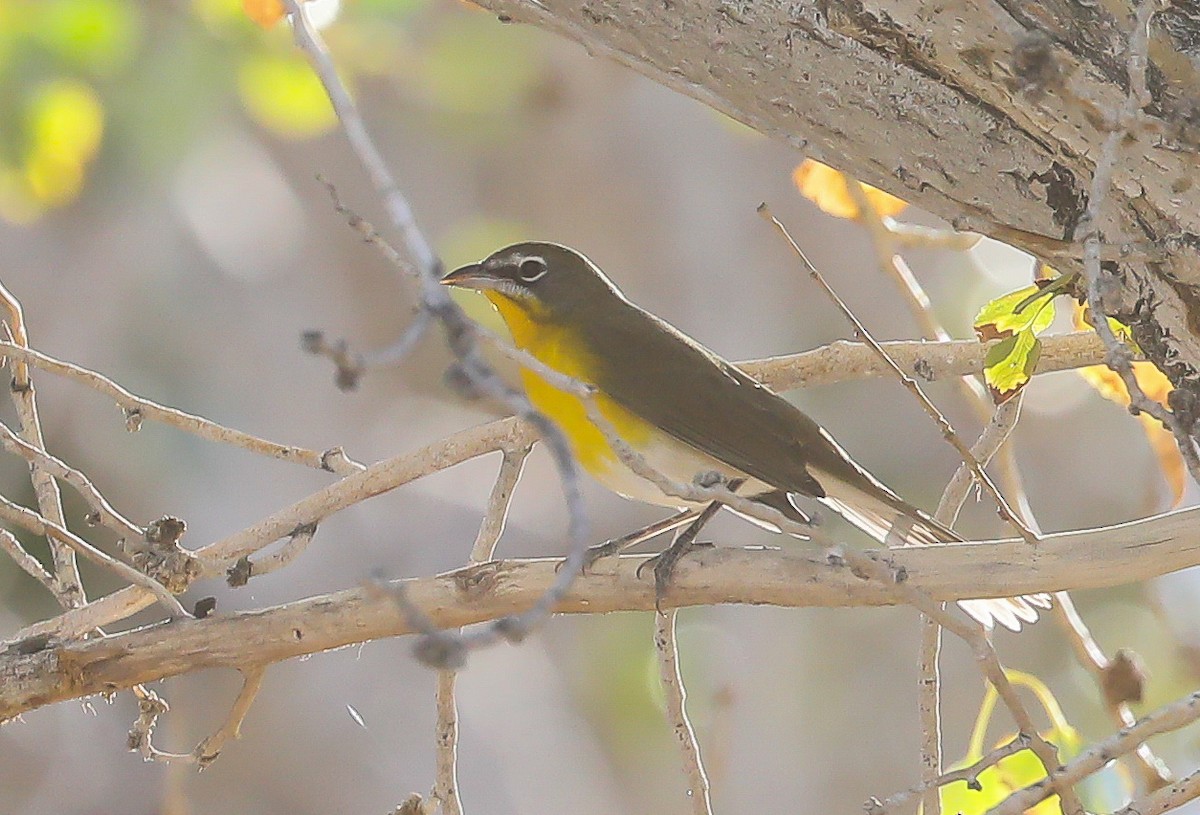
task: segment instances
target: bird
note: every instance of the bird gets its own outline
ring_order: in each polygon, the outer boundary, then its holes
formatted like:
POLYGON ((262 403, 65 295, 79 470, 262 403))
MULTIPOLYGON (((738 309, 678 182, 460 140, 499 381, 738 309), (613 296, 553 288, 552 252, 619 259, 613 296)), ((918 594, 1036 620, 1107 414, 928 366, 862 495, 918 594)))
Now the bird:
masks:
MULTIPOLYGON (((530 366, 522 366, 520 377, 531 404, 560 428, 580 466, 611 491, 635 501, 676 508, 696 506, 669 494, 625 464, 606 432, 590 418, 587 397, 617 435, 653 469, 680 484, 715 478, 739 486, 738 494, 780 512, 791 521, 807 524, 813 520, 798 501, 810 498, 834 511, 882 545, 895 546, 962 542, 964 538, 903 499, 855 462, 824 428, 790 402, 665 321, 632 303, 596 264, 569 246, 547 242, 521 242, 499 249, 480 262, 462 266, 441 279, 444 285, 479 291, 492 303, 507 327, 515 345, 548 368, 590 388, 590 398, 530 366)), ((987 629, 998 623, 1014 631, 1038 619, 1038 609, 1049 607, 1049 595, 1039 594, 1010 598, 963 600, 960 607, 987 629)))

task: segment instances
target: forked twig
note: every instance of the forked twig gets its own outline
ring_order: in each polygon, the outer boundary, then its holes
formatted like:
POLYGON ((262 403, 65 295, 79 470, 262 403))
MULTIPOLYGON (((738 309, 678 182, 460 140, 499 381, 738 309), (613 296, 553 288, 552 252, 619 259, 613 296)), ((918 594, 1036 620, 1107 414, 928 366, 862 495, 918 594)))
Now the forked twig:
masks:
MULTIPOLYGON (((33 383, 29 375, 28 367, 21 362, 9 360, 14 375, 10 385, 11 395, 20 423, 20 437, 29 444, 44 451, 45 446, 33 383)), ((87 603, 87 597, 79 571, 74 549, 60 540, 47 537, 54 566, 55 595, 61 606, 66 609, 77 608, 87 603)), ((31 462, 30 475, 40 513, 50 521, 62 527, 67 526, 57 481, 38 464, 31 462)), ((28 346, 28 338, 22 306, 17 298, 0 283, 0 304, 9 312, 5 332, 19 348, 28 346)))

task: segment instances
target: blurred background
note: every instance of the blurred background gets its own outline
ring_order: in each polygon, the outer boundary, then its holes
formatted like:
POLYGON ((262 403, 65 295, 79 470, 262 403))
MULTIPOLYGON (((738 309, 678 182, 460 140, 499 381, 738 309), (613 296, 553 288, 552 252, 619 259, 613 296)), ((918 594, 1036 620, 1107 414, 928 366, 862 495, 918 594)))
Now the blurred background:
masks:
MULTIPOLYGON (((34 347, 104 373, 137 393, 272 439, 377 461, 495 417, 487 406, 463 401, 442 379, 450 357, 435 333, 399 365, 371 373, 356 393, 336 391, 330 366, 299 351, 300 332, 317 327, 367 350, 393 341, 413 318, 414 288, 345 225, 315 175, 334 183, 348 206, 382 227, 386 220, 284 24, 265 32, 246 19, 239 0, 0 0, 0 280, 23 302, 34 347)), ((519 238, 564 241, 588 253, 634 299, 732 360, 790 353, 849 336, 848 328, 754 209, 766 200, 879 339, 918 335, 857 224, 828 217, 797 193, 790 176, 804 157, 575 45, 450 0, 321 0, 313 12, 420 221, 452 268, 519 238)), ((0 729, 0 810, 6 813, 383 812, 433 782, 433 677, 398 639, 273 666, 237 741, 208 770, 145 763, 123 748, 136 708, 129 694, 44 708, 0 729)), ((688 697, 719 811, 855 811, 871 795, 883 797, 917 781, 916 614, 911 609, 817 610, 724 607, 686 610, 679 619, 688 697)), ((553 619, 523 645, 475 653, 460 680, 460 785, 468 813, 684 813, 684 782, 659 700, 649 614, 553 619)), ((216 540, 329 482, 326 475, 223 447, 150 423, 131 436, 113 404, 81 386, 40 375, 36 380, 49 450, 87 472, 115 506, 140 524, 168 512, 186 518, 191 547, 216 540)), ((499 460, 493 454, 412 484, 329 519, 299 561, 238 591, 214 582, 196 586, 184 603, 216 594, 219 613, 255 608, 355 585, 369 576, 430 575, 465 562, 499 460)), ((1015 442, 1035 513, 1046 531, 1111 524, 1167 509, 1168 493, 1140 426, 1071 372, 1041 377, 1029 388, 1015 442)), ((913 502, 932 509, 958 458, 899 384, 880 380, 790 393, 863 464, 913 502)), ((1134 647, 1152 671, 1146 710, 1191 691, 1199 667, 1194 576, 1079 596, 1082 613, 1106 651, 1134 647)), ((1032 260, 988 241, 968 253, 913 251, 907 257, 952 333, 966 338, 984 301, 1031 282, 1032 260)), ((996 639, 1007 664, 1040 676, 1089 742, 1113 731, 1094 687, 1051 620, 996 639)), ((547 456, 536 450, 520 483, 500 557, 561 554, 565 515, 547 456)), ((173 705, 155 733, 159 748, 184 752, 220 724, 239 684, 237 675, 210 671, 155 686, 173 705)), ((946 758, 962 757, 984 689, 969 654, 951 639, 943 653, 946 758)), ((57 610, 50 596, 5 559, 0 561, 0 638, 57 610)), ((618 535, 660 515, 587 484, 596 540, 618 535)), ((706 531, 719 543, 789 545, 731 517, 706 531)), ((1200 761, 1193 736, 1165 736, 1153 745, 1180 772, 1200 761)), ((929 390, 966 437, 979 425, 950 383, 929 390)), ((3 494, 32 503, 25 466, 0 459, 3 494)), ((980 538, 1006 534, 986 504, 965 514, 962 530, 980 538)), ((93 596, 114 587, 108 576, 87 571, 93 596)), ((903 218, 933 226, 937 221, 910 209, 903 218)), ((66 494, 77 530, 84 511, 66 494)))

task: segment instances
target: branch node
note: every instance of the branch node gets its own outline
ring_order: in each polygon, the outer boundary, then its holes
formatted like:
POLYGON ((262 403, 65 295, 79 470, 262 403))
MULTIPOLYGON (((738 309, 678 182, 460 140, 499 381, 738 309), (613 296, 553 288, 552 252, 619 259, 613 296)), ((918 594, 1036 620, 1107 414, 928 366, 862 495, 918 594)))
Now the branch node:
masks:
POLYGON ((430 633, 419 638, 413 648, 414 657, 422 663, 430 667, 442 670, 459 670, 466 664, 467 648, 461 638, 440 632, 430 633))
POLYGON ((1139 703, 1143 701, 1146 682, 1149 676, 1144 662, 1139 654, 1129 649, 1123 648, 1117 650, 1101 674, 1101 685, 1106 703, 1112 707, 1125 703, 1139 703))
POLYGON ((122 408, 126 429, 127 431, 132 433, 140 430, 144 416, 142 409, 140 407, 122 408))
POLYGON ((236 561, 228 569, 226 573, 226 581, 229 586, 235 588, 245 587, 253 573, 253 565, 248 556, 243 556, 236 561))

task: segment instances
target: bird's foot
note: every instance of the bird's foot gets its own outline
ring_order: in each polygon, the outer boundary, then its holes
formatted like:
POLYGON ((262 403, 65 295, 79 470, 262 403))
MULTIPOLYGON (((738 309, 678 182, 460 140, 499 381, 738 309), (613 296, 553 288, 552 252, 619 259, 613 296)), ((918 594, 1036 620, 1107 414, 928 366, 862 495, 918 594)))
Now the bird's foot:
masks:
MULTIPOLYGON (((625 535, 588 548, 584 556, 581 573, 587 573, 599 560, 617 555, 626 550, 659 535, 677 528, 690 522, 699 514, 694 510, 684 510, 662 520, 641 528, 625 535)), ((556 568, 557 572, 566 561, 561 561, 556 568)))
POLYGON ((712 548, 714 543, 706 541, 695 541, 694 534, 690 538, 683 534, 666 550, 643 561, 634 573, 639 579, 646 567, 652 567, 655 586, 655 611, 662 612, 661 603, 668 593, 677 565, 686 555, 699 548, 712 548))

